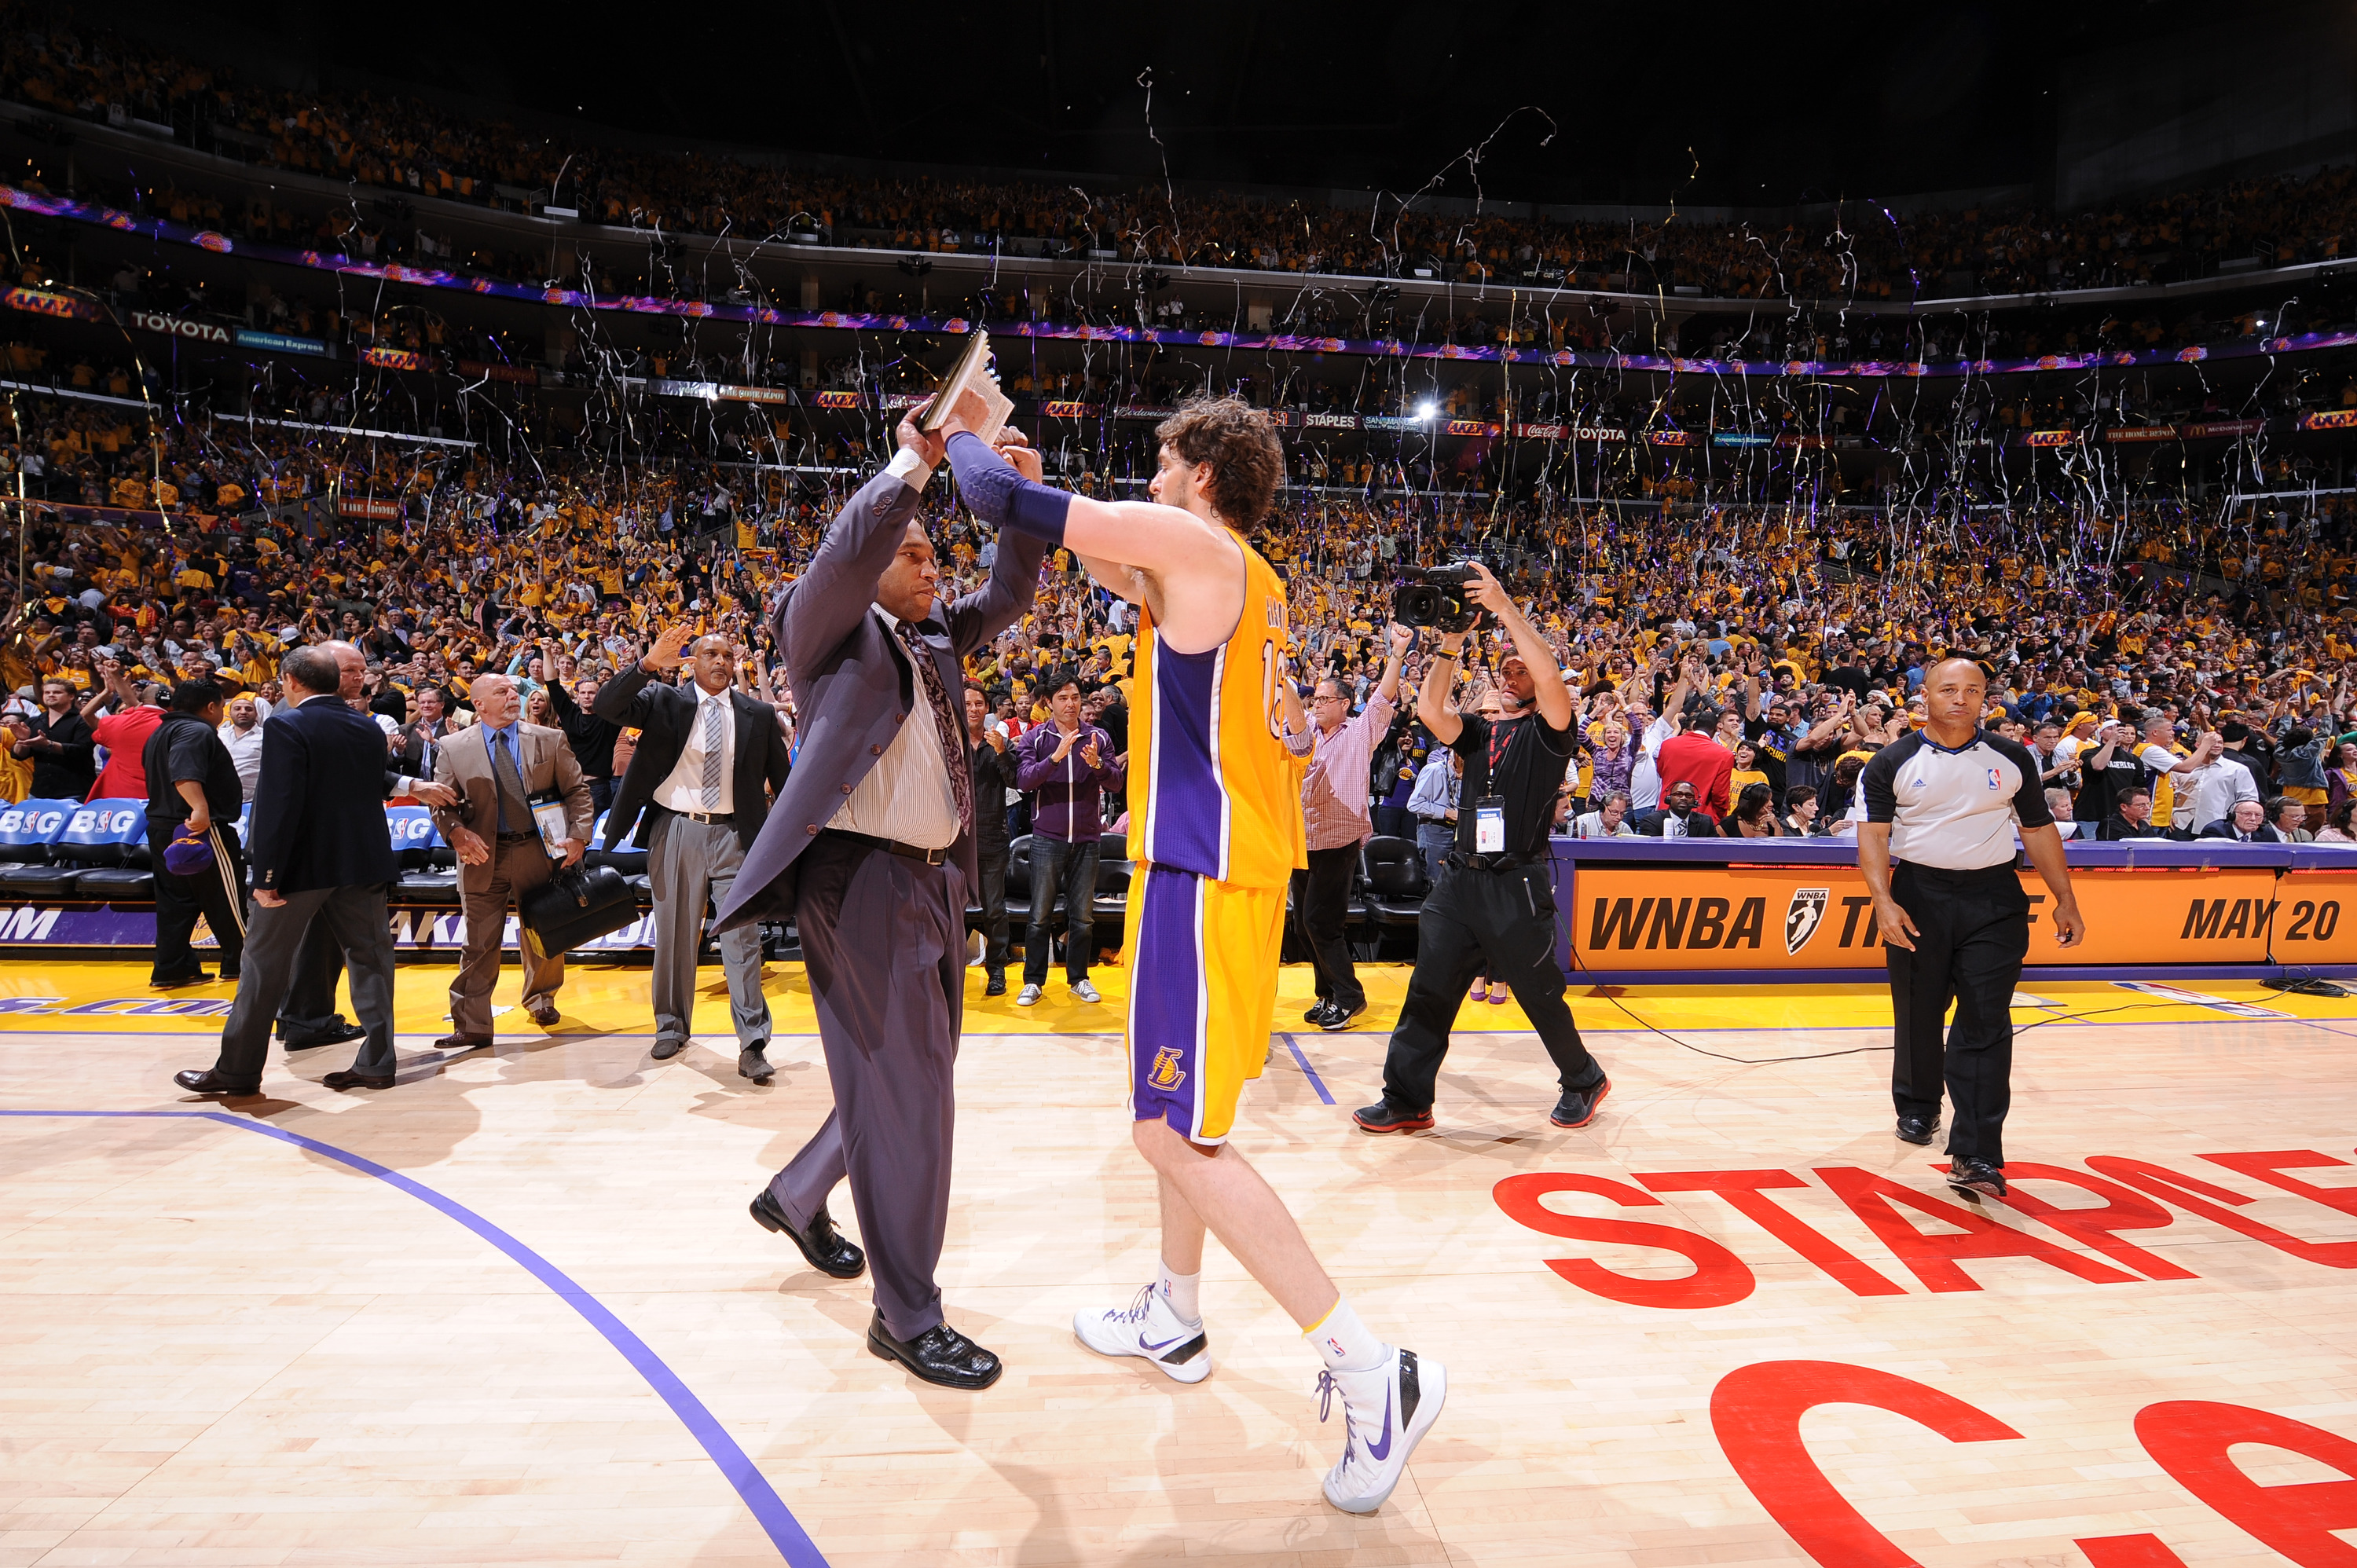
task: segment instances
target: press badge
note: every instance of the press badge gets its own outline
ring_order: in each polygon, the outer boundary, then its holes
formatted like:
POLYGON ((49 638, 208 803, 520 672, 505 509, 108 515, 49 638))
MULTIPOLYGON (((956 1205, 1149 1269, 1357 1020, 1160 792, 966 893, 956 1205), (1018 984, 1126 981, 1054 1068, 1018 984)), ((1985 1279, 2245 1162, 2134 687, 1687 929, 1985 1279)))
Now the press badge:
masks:
POLYGON ((1505 838, 1502 798, 1488 797, 1476 800, 1475 852, 1483 854, 1498 854, 1505 852, 1505 838))

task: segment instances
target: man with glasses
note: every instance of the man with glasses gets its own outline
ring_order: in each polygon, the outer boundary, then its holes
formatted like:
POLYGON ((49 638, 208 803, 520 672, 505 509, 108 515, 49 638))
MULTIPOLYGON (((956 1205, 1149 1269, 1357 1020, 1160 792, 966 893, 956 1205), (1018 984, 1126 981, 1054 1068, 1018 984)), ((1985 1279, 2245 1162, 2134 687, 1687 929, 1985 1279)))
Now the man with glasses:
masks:
POLYGON ((1294 918, 1316 972, 1317 1000, 1304 1020, 1329 1032, 1343 1029, 1368 1006, 1364 991, 1356 979, 1344 932, 1349 897, 1361 845, 1373 835, 1369 813, 1371 758, 1375 744, 1388 733, 1395 711, 1402 658, 1415 638, 1412 629, 1395 623, 1389 628, 1389 648, 1380 681, 1358 715, 1351 715, 1350 693, 1340 676, 1330 673, 1318 682, 1312 699, 1313 752, 1303 787, 1308 867, 1293 874, 1294 918))

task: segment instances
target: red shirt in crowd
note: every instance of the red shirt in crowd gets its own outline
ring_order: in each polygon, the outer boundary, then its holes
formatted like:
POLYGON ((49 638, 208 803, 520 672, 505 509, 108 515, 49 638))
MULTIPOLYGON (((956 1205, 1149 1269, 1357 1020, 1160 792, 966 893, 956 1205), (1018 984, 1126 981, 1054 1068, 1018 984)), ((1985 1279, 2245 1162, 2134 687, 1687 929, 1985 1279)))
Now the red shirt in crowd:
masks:
POLYGON ((1723 818, 1730 808, 1731 754, 1704 732, 1688 731, 1663 742, 1656 757, 1664 800, 1676 782, 1691 782, 1695 789, 1698 807, 1716 822, 1723 818))
POLYGON ((97 744, 109 749, 109 757, 87 799, 147 799, 148 786, 144 765, 144 751, 146 742, 159 725, 165 711, 150 704, 143 704, 103 716, 92 728, 97 744))

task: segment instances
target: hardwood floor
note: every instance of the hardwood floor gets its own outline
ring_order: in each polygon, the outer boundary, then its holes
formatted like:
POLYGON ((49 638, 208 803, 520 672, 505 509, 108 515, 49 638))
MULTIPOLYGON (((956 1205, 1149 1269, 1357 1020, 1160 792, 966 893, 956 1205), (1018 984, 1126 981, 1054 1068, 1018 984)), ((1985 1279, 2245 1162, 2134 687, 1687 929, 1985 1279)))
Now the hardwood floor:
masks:
MULTIPOLYGON (((0 1116, 0 1564, 773 1563, 779 1540, 651 1369, 668 1370, 833 1564, 2162 1564, 2145 1534, 2186 1563, 2351 1563, 2357 1490, 2253 1491, 2357 1478, 2357 1006, 2214 983, 2195 992, 2274 1018, 2099 985, 2039 986, 2019 1044, 2007 1153, 2025 1203, 1971 1209, 1940 1184, 1935 1155, 1889 1136, 1887 1003, 1874 987, 1641 992, 1574 1001, 1615 1089, 1588 1130, 1551 1129, 1545 1059, 1513 1008, 1467 1008, 1431 1135, 1368 1139, 1346 1117, 1377 1092, 1385 1033, 1293 1033, 1247 1098, 1236 1140, 1285 1197, 1372 1328, 1448 1365, 1448 1407, 1384 1510, 1352 1519, 1318 1496, 1341 1434, 1318 1418, 1316 1357, 1215 1243, 1203 1293, 1218 1372, 1193 1389, 1082 1350, 1068 1326, 1076 1308, 1125 1302, 1153 1273, 1154 1189, 1126 1139, 1116 970, 1103 1006, 974 1004, 960 1067, 956 1201, 941 1274, 952 1323, 1006 1356, 1006 1378, 979 1396, 925 1388, 866 1351, 866 1288, 817 1275, 744 1208, 830 1104, 816 1039, 781 1034, 770 1089, 739 1079, 725 1039, 658 1064, 646 1058, 643 971, 576 972, 562 1024, 443 1064, 427 1052, 448 971, 402 972, 404 1081, 378 1095, 322 1090, 349 1047, 273 1059, 264 1098, 214 1117, 0 1116), (494 1227, 578 1294, 537 1274, 463 1217, 494 1227), (2104 1232, 2035 1200, 2140 1226, 2104 1232), (644 1346, 636 1363, 587 1308, 644 1346)), ((13 964, 0 972, 0 1111, 124 1112, 208 1109, 171 1089, 170 1071, 208 1062, 217 1019, 71 1008, 145 996, 143 966, 13 964)), ((780 1028, 810 1028, 799 974, 771 970, 780 1028)), ((1389 1021, 1404 976, 1383 971, 1369 1019, 1389 1021)), ((1306 1004, 1307 972, 1287 971, 1280 1026, 1306 1004)), ((726 1016, 715 969, 704 1021, 726 1016)))

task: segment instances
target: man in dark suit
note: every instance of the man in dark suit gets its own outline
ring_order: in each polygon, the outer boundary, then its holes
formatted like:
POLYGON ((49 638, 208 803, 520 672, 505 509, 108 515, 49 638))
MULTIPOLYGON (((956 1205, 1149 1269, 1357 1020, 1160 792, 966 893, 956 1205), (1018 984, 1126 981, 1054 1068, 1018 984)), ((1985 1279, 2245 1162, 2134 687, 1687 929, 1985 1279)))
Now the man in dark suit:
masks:
MULTIPOLYGON (((336 993, 343 973, 342 951, 324 923, 315 922, 298 948, 293 976, 278 1012, 276 1026, 281 1044, 290 1052, 362 1039, 368 1031, 347 1021, 336 1007, 336 993)), ((407 797, 431 807, 447 807, 457 802, 456 791, 434 782, 396 754, 384 769, 382 794, 386 798, 407 797)), ((370 710, 366 692, 366 666, 360 648, 338 639, 315 645, 335 660, 339 679, 337 693, 350 709, 365 716, 370 710)), ((439 687, 420 687, 421 711, 425 693, 430 691, 438 704, 444 697, 439 687)))
POLYGON ((401 773, 414 778, 431 779, 434 776, 434 751, 449 736, 450 729, 445 712, 442 691, 437 687, 423 686, 414 694, 418 719, 398 730, 399 746, 393 758, 401 773))
POLYGON ((981 686, 968 682, 963 693, 967 733, 967 755, 975 804, 974 828, 979 879, 978 907, 982 909, 986 996, 1004 995, 1010 934, 1005 893, 1010 845, 1006 826, 1006 792, 1015 785, 1016 758, 1004 726, 992 725, 987 697, 981 686))
POLYGON ((289 653, 280 670, 288 702, 267 721, 248 849, 254 890, 239 986, 214 1067, 176 1074, 178 1086, 198 1094, 245 1096, 258 1092, 274 1016, 286 993, 305 933, 317 918, 340 947, 366 1038, 350 1070, 327 1074, 322 1082, 330 1089, 388 1088, 393 1083, 393 949, 386 910, 386 887, 396 873, 382 811, 386 746, 381 728, 341 701, 336 660, 321 648, 305 647, 289 653))
POLYGON ((796 918, 836 1103, 825 1124, 750 1206, 759 1223, 791 1236, 814 1267, 841 1279, 857 1275, 866 1258, 835 1231, 825 1209, 829 1193, 847 1174, 863 1237, 875 1259, 876 1308, 867 1346, 931 1383, 970 1389, 988 1386, 1003 1370, 999 1359, 945 1325, 934 1274, 947 1225, 956 1054, 964 972, 963 910, 977 877, 974 816, 986 803, 974 790, 960 712, 961 660, 1014 622, 1033 599, 1044 545, 1037 540, 1003 537, 986 585, 937 612, 934 551, 916 516, 920 492, 944 455, 942 439, 919 432, 911 416, 898 427, 899 454, 845 505, 803 575, 785 589, 770 627, 796 698, 801 745, 792 773, 717 913, 721 932, 763 918, 796 918))
MULTIPOLYGON (((715 634, 694 639, 684 625, 665 628, 649 652, 597 692, 592 714, 616 731, 628 726, 642 731, 607 821, 605 849, 628 841, 642 811, 649 816, 649 870, 654 894, 655 948, 651 984, 657 1035, 651 1054, 658 1060, 677 1056, 692 1036, 697 960, 707 897, 724 904, 748 851, 768 818, 770 796, 786 785, 791 765, 773 707, 734 686, 738 650, 729 638, 715 634), (680 668, 683 648, 694 679, 686 686, 650 682, 680 668)), ((772 1020, 762 989, 759 927, 746 924, 719 938, 742 1076, 765 1086, 774 1073, 764 1053, 772 1020)))
POLYGON ((1628 820, 1636 833, 1642 836, 1710 838, 1723 836, 1710 816, 1697 809, 1698 794, 1695 786, 1686 779, 1673 783, 1661 807, 1636 813, 1628 820))
POLYGON ((2267 822, 2266 804, 2259 800, 2246 799, 2235 802, 2230 817, 2214 822, 2202 828, 2198 836, 2203 840, 2222 840, 2250 843, 2275 843, 2284 842, 2281 835, 2267 822))

